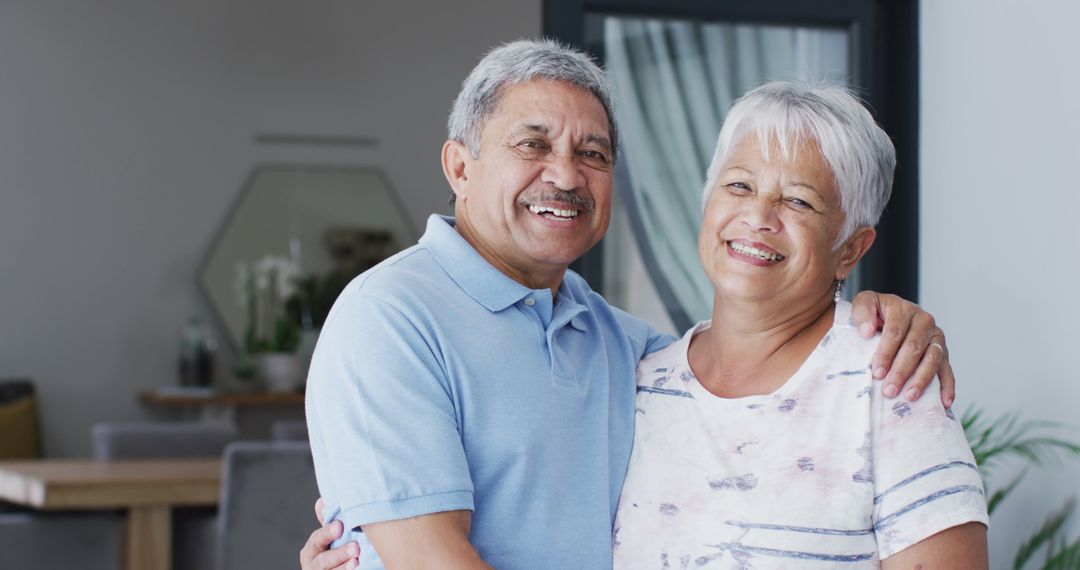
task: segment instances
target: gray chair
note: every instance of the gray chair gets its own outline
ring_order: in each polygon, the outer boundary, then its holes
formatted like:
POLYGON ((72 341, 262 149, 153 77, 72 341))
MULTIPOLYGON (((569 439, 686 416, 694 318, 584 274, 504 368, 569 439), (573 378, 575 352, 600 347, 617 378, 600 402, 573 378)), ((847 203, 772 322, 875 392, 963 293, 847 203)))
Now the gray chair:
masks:
POLYGON ((167 422, 98 422, 91 427, 93 455, 95 459, 102 460, 220 457, 226 445, 237 438, 236 427, 224 423, 167 422))
POLYGON ((218 570, 244 570, 255 568, 262 570, 286 569, 295 570, 299 551, 317 524, 311 510, 318 493, 310 447, 302 442, 236 442, 228 446, 225 453, 218 521, 219 539, 218 570))
MULTIPOLYGON (((220 458, 228 444, 237 438, 236 428, 224 423, 166 422, 98 422, 91 427, 93 455, 96 460, 120 460, 178 458, 220 458)), ((213 567, 217 536, 215 525, 217 509, 211 507, 173 508, 172 524, 173 530, 173 547, 172 552, 173 568, 177 570, 203 570, 213 567)))
POLYGON ((272 437, 274 441, 290 441, 309 442, 307 425, 305 420, 279 420, 272 423, 272 437))
MULTIPOLYGON (((59 568, 79 568, 89 570, 117 570, 122 562, 123 518, 118 512, 42 512, 0 503, 0 569, 59 568)), ((34 385, 30 380, 0 380, 0 457, 7 459, 24 459, 40 457, 41 449, 38 427, 37 407, 34 385)))
POLYGON ((0 514, 0 568, 14 570, 31 569, 78 568, 82 570, 116 570, 122 566, 123 516, 118 513, 74 513, 6 512, 0 514))

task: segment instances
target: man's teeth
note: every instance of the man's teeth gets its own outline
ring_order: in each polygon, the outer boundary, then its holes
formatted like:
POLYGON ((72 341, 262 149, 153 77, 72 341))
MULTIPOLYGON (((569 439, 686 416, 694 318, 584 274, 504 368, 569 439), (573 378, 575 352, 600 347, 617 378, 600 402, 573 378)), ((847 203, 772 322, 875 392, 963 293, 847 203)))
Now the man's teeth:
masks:
POLYGON ((766 261, 781 261, 785 259, 785 256, 761 250, 748 245, 735 242, 729 242, 731 248, 735 251, 746 255, 750 255, 766 261))
POLYGON ((549 213, 562 218, 575 218, 578 214, 577 210, 562 209, 533 205, 528 205, 529 210, 536 214, 541 215, 545 213, 549 213))

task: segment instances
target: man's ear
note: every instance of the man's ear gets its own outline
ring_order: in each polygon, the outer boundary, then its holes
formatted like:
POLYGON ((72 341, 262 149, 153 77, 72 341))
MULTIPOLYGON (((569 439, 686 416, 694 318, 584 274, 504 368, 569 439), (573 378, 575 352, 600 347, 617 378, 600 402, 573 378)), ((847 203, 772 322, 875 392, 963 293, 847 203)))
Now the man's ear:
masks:
POLYGON ((843 279, 849 276, 854 266, 866 253, 869 250, 876 238, 876 230, 871 227, 861 227, 856 230, 841 247, 841 253, 840 264, 837 270, 836 279, 843 279))
POLYGON ((468 180, 469 166, 473 159, 470 151, 467 146, 456 140, 447 140, 442 147, 441 156, 441 162, 445 178, 458 199, 462 200, 465 196, 465 192, 468 180))

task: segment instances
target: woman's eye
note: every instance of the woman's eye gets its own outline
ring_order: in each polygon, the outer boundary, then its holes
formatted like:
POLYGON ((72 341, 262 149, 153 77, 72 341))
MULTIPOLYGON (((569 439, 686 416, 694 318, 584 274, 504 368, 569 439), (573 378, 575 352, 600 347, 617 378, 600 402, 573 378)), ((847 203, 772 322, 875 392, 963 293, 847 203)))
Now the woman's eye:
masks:
POLYGON ((786 200, 789 204, 798 209, 809 210, 814 210, 813 206, 809 203, 801 199, 797 198, 787 198, 786 200))
POLYGON ((741 182, 734 182, 726 185, 729 190, 730 191, 735 194, 741 195, 750 193, 751 190, 748 184, 741 182))

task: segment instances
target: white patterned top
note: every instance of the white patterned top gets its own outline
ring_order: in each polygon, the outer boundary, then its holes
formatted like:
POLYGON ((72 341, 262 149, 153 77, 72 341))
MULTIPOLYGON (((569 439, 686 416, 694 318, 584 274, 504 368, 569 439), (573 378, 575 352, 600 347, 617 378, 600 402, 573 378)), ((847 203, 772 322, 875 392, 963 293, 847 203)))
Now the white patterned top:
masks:
POLYGON ((688 366, 687 352, 691 336, 711 326, 709 322, 700 323, 674 344, 643 359, 637 369, 637 409, 635 442, 613 532, 615 569, 874 568, 880 560, 947 528, 973 521, 989 523, 980 476, 958 420, 941 406, 936 381, 917 402, 884 398, 870 374, 870 361, 879 340, 862 338, 850 321, 850 303, 838 303, 833 326, 797 372, 773 394, 730 399, 715 396, 702 387, 688 366))

